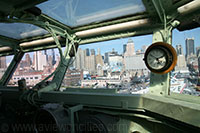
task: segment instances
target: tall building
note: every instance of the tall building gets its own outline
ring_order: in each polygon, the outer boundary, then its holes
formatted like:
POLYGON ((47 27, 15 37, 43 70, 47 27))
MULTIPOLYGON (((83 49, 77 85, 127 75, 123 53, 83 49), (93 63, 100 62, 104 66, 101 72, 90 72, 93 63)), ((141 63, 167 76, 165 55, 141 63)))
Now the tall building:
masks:
POLYGON ((44 53, 46 57, 47 63, 48 61, 48 57, 47 50, 44 50, 44 53))
POLYGON ((182 45, 178 44, 180 45, 176 45, 176 49, 177 55, 183 55, 183 50, 182 45))
POLYGON ((127 44, 124 44, 123 47, 123 55, 126 51, 127 44))
POLYGON ((86 70, 88 70, 90 74, 93 74, 91 75, 96 74, 96 56, 91 54, 90 56, 86 56, 85 60, 85 64, 86 70))
POLYGON ((123 67, 123 60, 122 56, 117 54, 118 55, 114 54, 112 55, 110 55, 109 58, 109 65, 111 69, 112 72, 121 72, 121 71, 123 67))
POLYGON ((195 54, 194 47, 194 38, 187 38, 186 41, 186 58, 188 58, 190 56, 195 54))
POLYGON ((148 46, 147 45, 143 45, 141 49, 141 52, 144 53, 145 53, 146 49, 147 51, 148 46))
POLYGON ((198 57, 200 54, 200 46, 198 47, 196 47, 196 56, 198 57))
POLYGON ((106 52, 104 56, 104 63, 108 63, 107 64, 109 63, 108 55, 109 57, 109 52, 106 52))
POLYGON ((96 69, 97 73, 99 76, 103 76, 103 68, 104 64, 102 55, 101 54, 100 48, 97 49, 96 62, 96 69))
POLYGON ((97 50, 97 55, 101 55, 101 51, 99 47, 97 50))
POLYGON ((196 47, 196 52, 198 60, 198 66, 199 76, 200 74, 200 47, 196 47))
POLYGON ((26 65, 29 66, 33 65, 32 64, 32 61, 30 56, 31 55, 27 54, 25 56, 26 65))
POLYGON ((6 57, 4 56, 2 57, 0 57, 0 68, 6 68, 7 67, 6 64, 6 57))
POLYGON ((143 60, 144 56, 144 54, 138 54, 140 55, 125 56, 124 57, 124 67, 125 71, 132 73, 133 76, 135 73, 138 73, 138 75, 144 75, 142 74, 147 75, 148 75, 149 71, 146 66, 143 60))
POLYGON ((98 48, 97 52, 98 50, 96 57, 96 64, 98 64, 102 66, 104 65, 103 58, 101 54, 100 48, 98 48))
POLYGON ((48 65, 52 67, 53 66, 52 61, 53 63, 53 59, 51 55, 48 55, 48 65))
POLYGON ((90 52, 88 48, 86 50, 86 56, 90 56, 90 52))
POLYGON ((76 55, 76 58, 74 63, 74 67, 79 70, 83 70, 85 67, 85 60, 86 54, 85 50, 83 50, 80 48, 79 47, 76 55))
POLYGON ((134 44, 132 40, 133 39, 129 39, 127 43, 126 49, 126 53, 125 51, 124 56, 132 56, 136 54, 135 51, 134 44))
POLYGON ((91 55, 95 55, 95 50, 93 49, 91 49, 90 52, 91 55))
POLYGON ((55 60, 56 56, 55 58, 55 52, 53 48, 52 50, 52 65, 55 65, 56 63, 56 58, 55 60))
POLYGON ((177 61, 177 67, 181 68, 185 68, 186 67, 186 63, 185 56, 183 55, 178 55, 177 58, 178 56, 177 61))
POLYGON ((44 68, 44 66, 47 66, 47 62, 46 57, 43 53, 42 55, 42 51, 36 51, 34 54, 34 64, 33 62, 35 70, 38 71, 42 71, 44 68))
POLYGON ((198 57, 198 66, 199 76, 200 74, 200 54, 198 57))

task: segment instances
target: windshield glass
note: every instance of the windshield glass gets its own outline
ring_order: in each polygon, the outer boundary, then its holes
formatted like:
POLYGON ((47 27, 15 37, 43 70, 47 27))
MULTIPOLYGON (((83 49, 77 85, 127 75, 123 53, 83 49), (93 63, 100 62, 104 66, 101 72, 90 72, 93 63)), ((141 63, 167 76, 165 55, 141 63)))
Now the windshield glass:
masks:
POLYGON ((102 21, 114 18, 133 14, 145 11, 145 8, 142 2, 142 0, 72 0, 50 0, 48 1, 43 3, 37 6, 42 10, 42 12, 45 14, 69 26, 74 27, 86 24, 90 24, 89 23, 102 21))
POLYGON ((90 89, 90 91, 104 91, 107 93, 112 92, 116 93, 131 94, 142 94, 148 92, 149 88, 149 79, 150 73, 145 64, 143 60, 144 56, 144 53, 147 48, 152 42, 152 35, 148 35, 144 36, 136 37, 120 39, 109 41, 94 43, 80 46, 77 53, 73 63, 69 68, 67 72, 63 81, 62 90, 70 91, 75 89, 80 88, 84 90, 90 89))
POLYGON ((10 56, 4 56, 0 57, 0 80, 7 69, 12 60, 14 56, 12 55, 10 56))
POLYGON ((30 24, 18 23, 0 23, 0 35, 6 36, 9 37, 16 39, 20 39, 30 37, 41 35, 43 35, 47 33, 47 31, 43 29, 36 26, 30 24))
POLYGON ((174 70, 171 74, 171 92, 177 93, 180 94, 187 94, 191 95, 200 96, 200 48, 200 38, 199 40, 200 27, 196 29, 190 30, 182 32, 175 30, 173 32, 174 37, 173 38, 173 45, 177 52, 177 64, 174 70))
MULTIPOLYGON (((11 86, 17 86, 19 80, 25 79, 27 87, 31 88, 38 83, 47 77, 52 73, 54 72, 57 67, 59 63, 60 57, 57 49, 53 49, 49 50, 46 50, 31 52, 25 54, 19 64, 8 85, 11 86)), ((52 77, 48 79, 51 81, 53 77, 52 77)))

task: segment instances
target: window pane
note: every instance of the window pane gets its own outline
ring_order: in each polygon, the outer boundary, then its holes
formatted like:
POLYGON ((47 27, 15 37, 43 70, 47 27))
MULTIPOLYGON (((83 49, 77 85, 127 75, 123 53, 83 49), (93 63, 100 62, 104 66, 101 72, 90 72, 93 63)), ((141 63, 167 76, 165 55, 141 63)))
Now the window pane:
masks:
POLYGON ((43 29, 36 26, 30 24, 18 23, 0 23, 0 35, 6 36, 9 37, 16 39, 20 39, 30 37, 41 35, 43 35, 47 33, 47 31, 43 29))
POLYGON ((11 62, 14 56, 13 55, 11 56, 4 56, 0 57, 0 79, 1 79, 3 75, 7 69, 7 68, 11 62))
POLYGON ((188 31, 180 32, 176 30, 173 31, 173 45, 175 48, 177 52, 177 58, 178 56, 177 64, 174 70, 171 75, 171 92, 179 93, 180 94, 186 94, 199 96, 200 94, 200 71, 199 73, 200 67, 200 41, 199 36, 200 32, 200 28, 191 30, 188 31))
POLYGON ((143 6, 142 0, 72 0, 74 1, 68 0, 50 0, 48 1, 43 3, 37 6, 42 10, 42 12, 55 19, 65 24, 73 27, 91 23, 93 22, 97 22, 114 18, 133 14, 140 12, 143 12, 145 9, 144 4, 143 6))
POLYGON ((109 92, 121 93, 130 94, 142 94, 148 92, 149 84, 149 75, 150 73, 145 64, 143 60, 144 56, 144 53, 147 48, 152 42, 152 35, 136 37, 115 40, 96 43, 85 45, 81 45, 78 50, 75 61, 73 62, 73 66, 71 66, 65 76, 65 79, 62 86, 68 89, 65 89, 71 91, 70 88, 76 88, 94 89, 98 91, 103 90, 109 92))
MULTIPOLYGON (((25 79, 26 81, 26 85, 31 88, 33 86, 44 79, 48 76, 53 72, 54 72, 59 63, 60 57, 58 56, 59 54, 57 50, 53 49, 51 50, 46 50, 33 52, 27 53, 24 56, 17 68, 9 83, 9 85, 16 86, 18 85, 18 80, 25 79)), ((51 80, 52 78, 48 79, 51 80)))

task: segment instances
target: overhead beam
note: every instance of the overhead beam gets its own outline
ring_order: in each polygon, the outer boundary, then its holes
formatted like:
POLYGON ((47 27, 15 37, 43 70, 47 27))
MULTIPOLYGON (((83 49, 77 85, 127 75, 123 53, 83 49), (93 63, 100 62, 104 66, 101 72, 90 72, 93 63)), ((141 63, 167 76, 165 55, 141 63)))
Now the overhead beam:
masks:
POLYGON ((139 19, 141 20, 136 20, 122 23, 118 24, 108 25, 110 26, 105 26, 97 28, 86 30, 80 31, 75 33, 76 36, 80 38, 88 37, 93 36, 102 35, 110 33, 114 33, 127 30, 134 29, 132 28, 137 28, 149 25, 150 23, 151 22, 147 19, 139 19))
POLYGON ((195 11, 199 9, 200 7, 200 1, 199 0, 195 0, 191 2, 182 6, 177 9, 178 13, 182 14, 181 15, 190 13, 195 11))
POLYGON ((15 39, 10 38, 0 35, 0 46, 6 46, 12 48, 13 48, 20 43, 19 42, 19 41, 15 39))
POLYGON ((165 13, 163 7, 162 6, 162 2, 161 4, 160 0, 152 0, 152 2, 160 19, 162 23, 163 21, 164 23, 164 17, 165 13))

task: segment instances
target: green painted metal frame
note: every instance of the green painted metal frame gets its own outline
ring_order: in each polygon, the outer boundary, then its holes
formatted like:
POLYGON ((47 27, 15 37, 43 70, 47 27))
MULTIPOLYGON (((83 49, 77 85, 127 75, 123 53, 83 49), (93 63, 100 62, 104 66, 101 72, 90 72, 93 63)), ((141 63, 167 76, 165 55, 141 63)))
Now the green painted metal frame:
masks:
POLYGON ((12 60, 10 64, 3 75, 0 81, 0 85, 2 86, 6 86, 10 80, 17 67, 21 60, 24 54, 24 53, 19 51, 19 52, 16 53, 12 60))
POLYGON ((198 104, 193 103, 179 100, 167 97, 164 97, 147 94, 146 95, 142 95, 110 94, 105 94, 107 93, 101 94, 96 93, 66 92, 42 92, 40 96, 40 100, 43 102, 59 103, 61 101, 66 104, 72 105, 76 105, 77 103, 82 105, 85 107, 93 107, 103 109, 112 109, 119 110, 122 112, 127 110, 131 111, 142 112, 149 111, 180 121, 184 122, 188 124, 193 125, 197 127, 200 127, 200 105, 198 104), (191 115, 191 114, 195 114, 196 115, 191 115))
POLYGON ((77 42, 81 41, 77 39, 75 35, 71 35, 65 30, 61 29, 61 28, 54 25, 52 25, 47 22, 45 23, 45 28, 52 36, 56 44, 59 51, 60 57, 60 62, 58 66, 54 72, 46 78, 33 87, 39 89, 38 93, 45 92, 43 91, 59 90, 66 71, 68 67, 71 62, 72 57, 71 59, 70 53, 71 51, 75 51, 73 52, 76 53, 76 49, 77 50, 75 45, 79 43, 77 42), (59 41, 58 36, 61 36, 65 38, 66 39, 65 44, 65 50, 63 54, 62 50, 62 47, 60 42, 59 41), (51 77, 54 76, 50 84, 46 86, 41 88, 41 86, 45 84, 45 81, 51 77))

